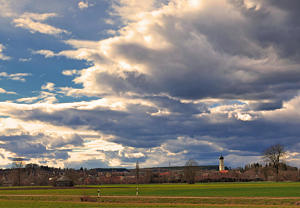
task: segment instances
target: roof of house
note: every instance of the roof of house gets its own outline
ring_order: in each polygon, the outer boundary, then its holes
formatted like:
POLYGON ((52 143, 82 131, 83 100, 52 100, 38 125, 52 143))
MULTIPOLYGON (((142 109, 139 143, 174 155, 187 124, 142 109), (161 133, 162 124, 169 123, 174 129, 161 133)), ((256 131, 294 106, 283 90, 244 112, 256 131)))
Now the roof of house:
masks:
POLYGON ((72 181, 70 178, 64 175, 57 179, 58 183, 60 180, 60 182, 67 181, 72 181))

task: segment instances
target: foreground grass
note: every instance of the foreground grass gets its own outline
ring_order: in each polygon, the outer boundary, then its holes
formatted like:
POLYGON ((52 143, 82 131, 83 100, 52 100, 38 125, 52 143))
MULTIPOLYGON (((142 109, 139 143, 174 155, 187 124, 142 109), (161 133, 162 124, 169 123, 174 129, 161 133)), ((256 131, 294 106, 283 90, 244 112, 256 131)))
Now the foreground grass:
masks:
MULTIPOLYGON (((179 204, 189 204, 196 205, 201 204, 220 205, 224 205, 228 204, 232 205, 236 204, 243 205, 284 205, 288 206, 295 205, 300 199, 300 198, 254 198, 250 197, 244 198, 234 197, 207 197, 201 198, 193 197, 195 198, 187 197, 145 197, 141 196, 137 197, 128 197, 130 196, 123 197, 119 196, 115 197, 110 196, 105 198, 104 196, 99 199, 95 197, 89 198, 101 203, 113 203, 126 204, 130 203, 149 204, 170 204, 174 205, 179 204)), ((48 195, 40 196, 20 196, 8 195, 6 196, 0 196, 0 200, 5 201, 9 200, 14 201, 19 200, 34 201, 36 202, 40 201, 59 202, 57 201, 66 202, 80 202, 80 196, 46 196, 48 195)))
POLYGON ((97 207, 187 207, 231 207, 235 208, 242 207, 294 207, 300 200, 300 183, 284 182, 277 183, 265 182, 259 182, 257 183, 218 183, 196 184, 191 185, 185 184, 148 184, 139 186, 139 197, 134 197, 136 192, 136 185, 109 185, 101 186, 101 193, 104 197, 93 203, 86 203, 80 202, 80 196, 89 196, 96 197, 99 186, 81 186, 80 189, 51 189, 29 190, 24 190, 25 186, 14 190, 0 188, 0 207, 10 208, 14 207, 19 208, 33 208, 37 207, 46 208, 58 208, 62 207, 66 208, 97 207))
MULTIPOLYGON (((137 207, 141 208, 154 207, 167 208, 171 207, 180 208, 180 207, 185 208, 197 207, 208 208, 221 208, 219 207, 228 208, 239 208, 254 207, 250 205, 249 206, 237 205, 238 206, 232 205, 220 205, 222 206, 214 205, 186 205, 182 204, 178 205, 174 204, 144 204, 130 203, 126 204, 112 203, 93 203, 95 204, 89 203, 78 203, 70 202, 72 203, 62 202, 54 202, 32 201, 4 201, 0 200, 0 207, 11 208, 91 208, 108 207, 106 208, 115 207, 124 207, 137 208, 137 207)), ((292 206, 255 206, 256 208, 263 207, 276 207, 287 208, 294 207, 292 206)))

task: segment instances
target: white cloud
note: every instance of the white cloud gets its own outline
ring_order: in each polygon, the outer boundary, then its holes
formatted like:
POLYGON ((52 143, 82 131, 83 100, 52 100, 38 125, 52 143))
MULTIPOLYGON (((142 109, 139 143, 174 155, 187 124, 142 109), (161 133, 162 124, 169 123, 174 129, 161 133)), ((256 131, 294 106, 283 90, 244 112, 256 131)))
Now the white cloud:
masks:
POLYGON ((45 56, 47 58, 48 58, 56 56, 56 55, 53 51, 47 50, 39 50, 37 51, 33 51, 33 54, 39 54, 45 56))
POLYGON ((12 57, 7 56, 3 54, 3 50, 5 49, 5 46, 1 44, 0 45, 0 60, 4 60, 4 61, 12 59, 10 58, 12 57))
POLYGON ((110 35, 116 35, 117 33, 117 31, 116 30, 108 29, 110 30, 106 30, 106 33, 110 35))
POLYGON ((14 19, 13 22, 17 28, 18 27, 23 28, 28 30, 32 33, 34 33, 38 32, 44 34, 55 35, 63 33, 70 33, 66 30, 62 29, 60 29, 42 22, 48 19, 48 18, 55 17, 58 15, 54 13, 41 13, 43 14, 37 13, 25 13, 20 16, 19 17, 14 19))
POLYGON ((110 19, 106 19, 104 20, 106 24, 113 25, 115 24, 114 20, 110 19))
POLYGON ((0 89, 0 94, 16 94, 15 92, 9 91, 4 90, 6 89, 0 88, 0 89))
POLYGON ((32 58, 19 58, 19 61, 22 62, 28 62, 32 60, 32 58))
POLYGON ((263 111, 262 113, 267 120, 271 121, 275 121, 285 123, 296 123, 300 122, 300 110, 299 112, 300 104, 300 95, 296 96, 290 100, 283 103, 283 107, 279 109, 276 109, 272 111, 263 111))
POLYGON ((50 91, 54 91, 55 89, 55 84, 50 82, 45 83, 47 84, 42 85, 41 89, 50 91))
POLYGON ((113 3, 112 7, 114 8, 114 14, 120 16, 126 23, 128 20, 131 21, 136 20, 142 18, 143 14, 153 11, 155 8, 155 4, 157 4, 157 1, 155 0, 139 1, 141 0, 119 0, 117 1, 112 1, 113 3))
POLYGON ((0 78, 3 77, 7 79, 18 81, 26 82, 25 81, 27 80, 24 78, 32 75, 29 73, 19 73, 9 74, 5 72, 0 72, 0 78))
MULTIPOLYGON (((57 102, 56 94, 54 93, 43 91, 41 91, 39 95, 34 97, 26 97, 17 99, 17 102, 32 103, 47 103, 51 104, 57 102)), ((50 86, 47 86, 51 88, 51 83, 50 86)), ((46 85, 44 88, 47 87, 46 85)))
POLYGON ((61 73, 66 76, 71 76, 79 74, 79 71, 74 69, 72 70, 65 70, 61 73))
POLYGON ((89 7, 90 6, 88 2, 89 1, 80 1, 78 4, 78 8, 81 9, 85 9, 89 7))

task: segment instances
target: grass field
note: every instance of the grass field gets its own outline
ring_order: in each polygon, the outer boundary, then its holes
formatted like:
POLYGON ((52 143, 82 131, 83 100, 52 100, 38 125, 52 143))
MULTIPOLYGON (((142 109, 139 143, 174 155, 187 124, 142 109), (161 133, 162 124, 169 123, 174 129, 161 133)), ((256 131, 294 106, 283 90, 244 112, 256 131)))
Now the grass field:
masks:
POLYGON ((90 186, 78 187, 81 189, 52 189, 26 190, 26 187, 21 187, 17 189, 0 188, 0 207, 9 207, 7 208, 18 207, 26 208, 33 207, 45 207, 49 208, 70 207, 78 208, 85 207, 175 207, 253 207, 300 207, 296 205, 300 200, 300 183, 284 182, 277 183, 265 182, 259 182, 255 183, 218 183, 196 184, 191 185, 185 184, 148 184, 139 186, 139 196, 135 197, 136 191, 136 185, 109 185, 101 186, 101 193, 102 197, 95 202, 81 202, 79 197, 87 196, 91 199, 96 200, 97 192, 99 186, 90 186))

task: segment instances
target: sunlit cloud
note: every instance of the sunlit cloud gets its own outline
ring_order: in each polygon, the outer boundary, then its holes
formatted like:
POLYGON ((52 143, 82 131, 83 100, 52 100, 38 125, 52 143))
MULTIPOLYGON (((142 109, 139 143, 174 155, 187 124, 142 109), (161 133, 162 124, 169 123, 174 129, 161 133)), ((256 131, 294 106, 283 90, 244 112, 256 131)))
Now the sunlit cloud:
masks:
POLYGON ((78 8, 81 9, 85 9, 89 7, 90 6, 88 2, 89 1, 80 1, 78 4, 78 8))
POLYGON ((48 58, 56 56, 56 55, 53 51, 47 50, 39 50, 37 51, 33 51, 33 54, 39 54, 45 56, 47 58, 48 58))
POLYGON ((54 91, 55 89, 55 84, 50 82, 45 83, 47 84, 42 85, 41 89, 43 90, 54 91))
POLYGON ((0 88, 0 94, 18 94, 16 92, 8 91, 4 90, 6 89, 0 88))
MULTIPOLYGON (((16 100, 17 102, 32 103, 53 103, 57 102, 56 94, 54 93, 43 91, 42 90, 38 96, 30 97, 28 97, 20 98, 16 100)), ((51 87, 55 87, 50 84, 50 86, 48 86, 47 90, 51 89, 51 87)), ((44 86, 45 90, 47 86, 44 86)))
POLYGON ((43 23, 43 22, 50 18, 55 17, 58 15, 54 13, 24 13, 19 17, 14 19, 13 22, 17 28, 18 27, 23 28, 28 30, 32 33, 34 33, 38 32, 43 34, 56 35, 62 33, 70 33, 66 30, 62 29, 43 23))
POLYGON ((19 81, 24 82, 26 81, 26 77, 31 76, 31 74, 29 73, 21 73, 9 74, 5 72, 0 72, 0 79, 1 77, 4 78, 11 80, 19 81))
POLYGON ((66 76, 71 76, 79 74, 79 71, 75 69, 71 70, 65 70, 61 73, 66 76))

